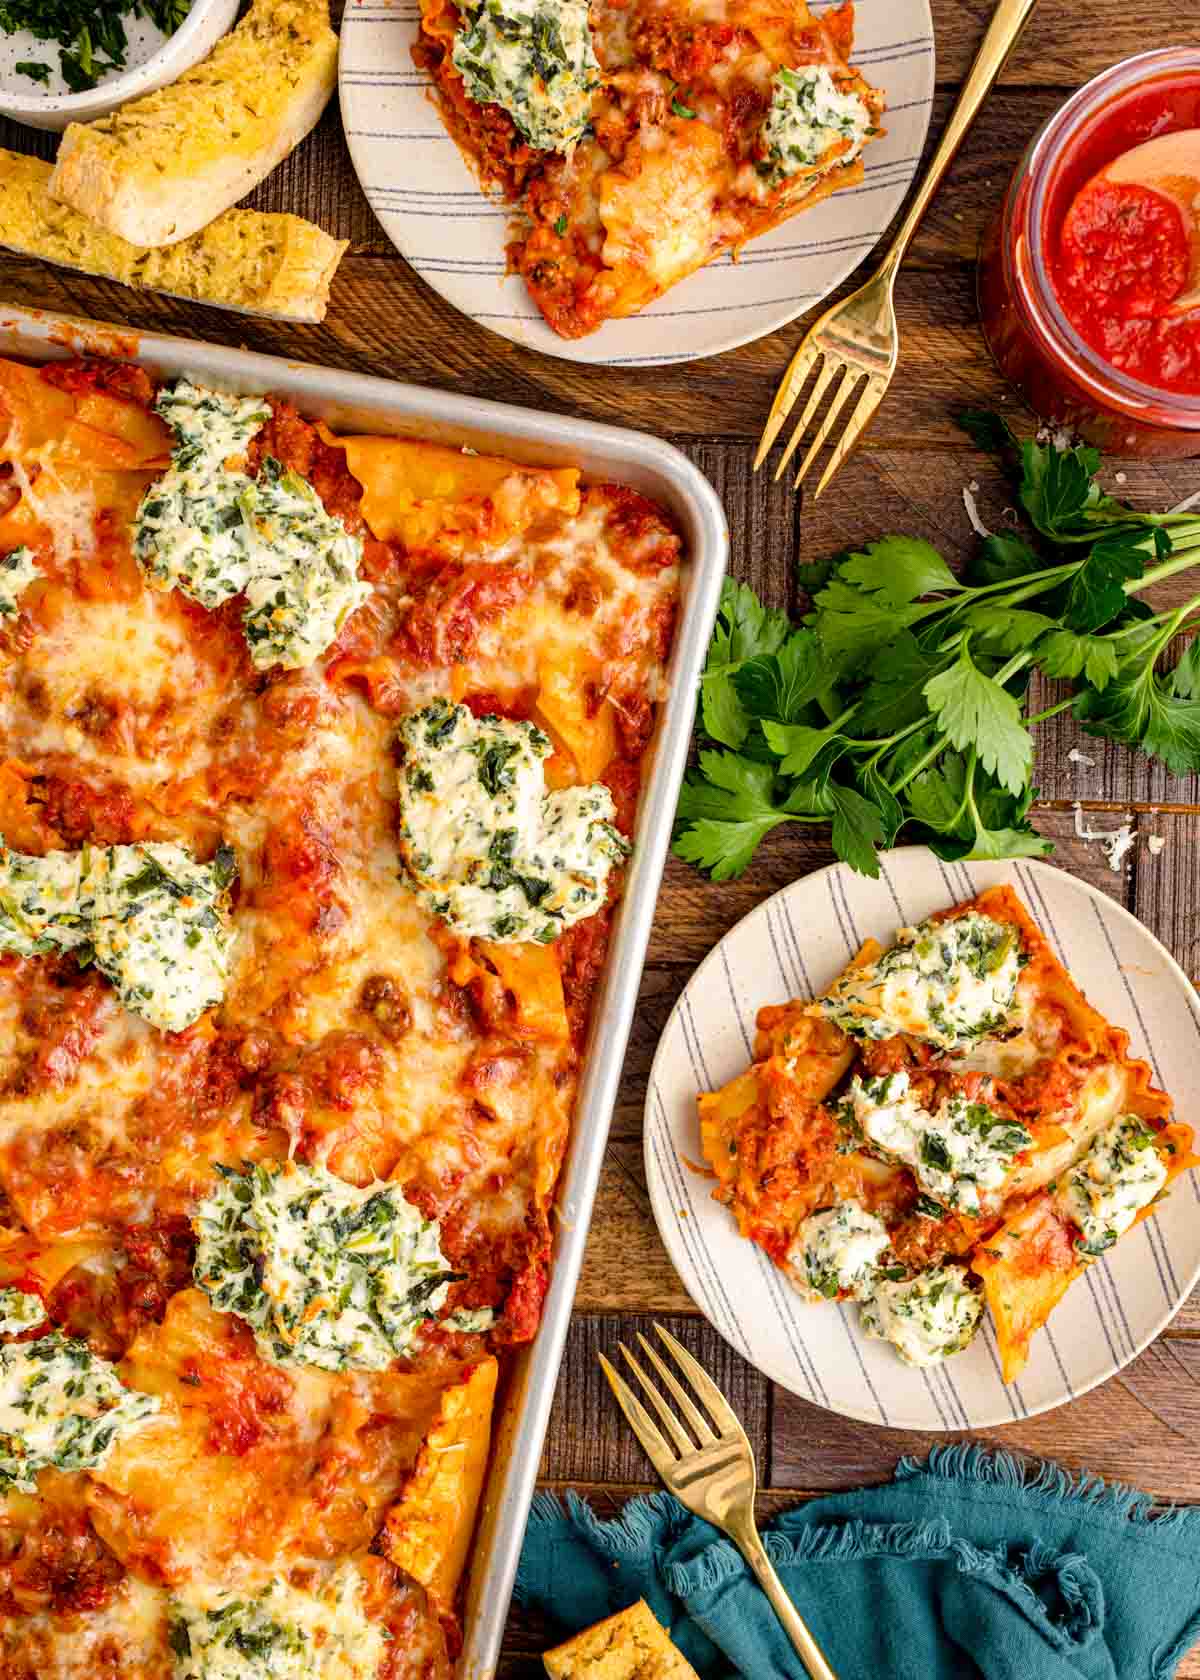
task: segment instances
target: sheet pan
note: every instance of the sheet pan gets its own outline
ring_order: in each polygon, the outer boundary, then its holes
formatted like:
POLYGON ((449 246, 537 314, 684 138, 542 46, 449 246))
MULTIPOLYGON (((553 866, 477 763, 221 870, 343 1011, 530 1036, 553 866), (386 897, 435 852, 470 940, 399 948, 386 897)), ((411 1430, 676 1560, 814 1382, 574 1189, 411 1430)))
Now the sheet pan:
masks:
POLYGON ((469 1570, 460 1680, 488 1680, 494 1675, 583 1254, 690 738, 697 689, 726 567, 729 534, 713 487, 679 451, 649 435, 364 375, 334 370, 216 345, 25 310, 0 302, 0 355, 37 362, 90 353, 135 360, 169 378, 184 373, 220 389, 281 394, 337 430, 358 429, 474 447, 536 465, 578 464, 588 480, 615 479, 666 504, 678 522, 687 546, 681 605, 666 702, 661 709, 638 819, 635 852, 595 1010, 569 1149, 558 1189, 554 1267, 538 1337, 515 1361, 496 1422, 491 1463, 469 1570))

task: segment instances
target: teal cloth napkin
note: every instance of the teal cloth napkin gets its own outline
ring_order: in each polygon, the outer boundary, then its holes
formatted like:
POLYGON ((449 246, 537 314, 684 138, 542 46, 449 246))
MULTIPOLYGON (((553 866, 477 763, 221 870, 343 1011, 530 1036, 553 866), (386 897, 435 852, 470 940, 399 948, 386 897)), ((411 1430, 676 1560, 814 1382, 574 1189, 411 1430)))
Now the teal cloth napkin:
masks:
MULTIPOLYGON (((789 1592, 841 1680, 1168 1680, 1200 1632, 1200 1510, 1176 1510, 1152 1517, 1148 1496, 1086 1474, 1076 1478, 1053 1464, 1029 1466, 1007 1454, 958 1444, 936 1448, 925 1463, 902 1459, 891 1484, 819 1499, 781 1515, 764 1528, 764 1542, 789 1592)), ((528 1526, 515 1592, 520 1602, 543 1611, 564 1629, 564 1638, 643 1597, 704 1680, 805 1680, 804 1671, 734 1546, 666 1494, 632 1500, 618 1520, 603 1522, 580 1499, 538 1496, 528 1526)))

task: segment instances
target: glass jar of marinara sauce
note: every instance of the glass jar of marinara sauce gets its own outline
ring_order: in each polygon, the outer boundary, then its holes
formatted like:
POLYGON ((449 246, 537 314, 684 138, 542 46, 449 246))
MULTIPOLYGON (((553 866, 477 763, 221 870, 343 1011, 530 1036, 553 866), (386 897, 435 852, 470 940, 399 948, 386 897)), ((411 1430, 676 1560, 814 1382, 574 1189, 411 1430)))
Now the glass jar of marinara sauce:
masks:
POLYGON ((1172 133, 1200 143, 1200 46, 1150 51, 1110 68, 1078 91, 1038 133, 1012 177, 1001 210, 982 239, 978 293, 984 334, 998 367, 1040 417, 1073 430, 1115 454, 1162 458, 1200 456, 1200 299, 1190 307, 1200 268, 1200 187, 1189 206, 1187 178, 1166 183, 1172 198, 1120 176, 1145 170, 1133 159, 1133 149, 1172 133))

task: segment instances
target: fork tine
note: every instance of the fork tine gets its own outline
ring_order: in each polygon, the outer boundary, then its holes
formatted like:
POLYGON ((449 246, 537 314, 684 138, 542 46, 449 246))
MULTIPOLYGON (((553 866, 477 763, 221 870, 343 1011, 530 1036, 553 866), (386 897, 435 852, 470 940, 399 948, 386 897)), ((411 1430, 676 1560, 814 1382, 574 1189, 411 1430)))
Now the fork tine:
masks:
POLYGON ((665 1478, 677 1462, 676 1456, 636 1396, 602 1352, 598 1358, 617 1401, 635 1434, 660 1476, 665 1478))
POLYGON ((777 392, 762 434, 752 470, 757 471, 771 448, 806 383, 820 352, 813 343, 811 332, 802 343, 792 360, 777 392))
POLYGON ((685 1390, 645 1337, 639 1332, 636 1337, 642 1349, 671 1393, 690 1427, 702 1445, 712 1443, 716 1438, 712 1430, 685 1390))
POLYGON ((805 457, 794 482, 794 488, 798 488, 826 441, 845 402, 857 386, 860 374, 852 368, 846 368, 846 376, 834 392, 823 422, 805 457))
POLYGON ((689 1436, 645 1371, 623 1343, 618 1343, 620 1351, 638 1382, 673 1440, 680 1455, 686 1455, 696 1450, 696 1443, 689 1436))
POLYGON ((879 406, 886 391, 886 385, 870 377, 847 421, 845 427, 816 488, 813 496, 814 502, 825 489, 879 406))
POLYGON ((660 1324, 654 1323, 654 1329, 688 1379, 714 1421, 723 1432, 731 1431, 744 1436, 741 1424, 717 1386, 690 1353, 667 1331, 660 1324))
POLYGON ((822 352, 824 364, 819 373, 801 418, 795 428, 779 462, 774 476, 777 481, 781 477, 819 407, 824 395, 835 376, 842 371, 843 364, 834 361, 822 352))

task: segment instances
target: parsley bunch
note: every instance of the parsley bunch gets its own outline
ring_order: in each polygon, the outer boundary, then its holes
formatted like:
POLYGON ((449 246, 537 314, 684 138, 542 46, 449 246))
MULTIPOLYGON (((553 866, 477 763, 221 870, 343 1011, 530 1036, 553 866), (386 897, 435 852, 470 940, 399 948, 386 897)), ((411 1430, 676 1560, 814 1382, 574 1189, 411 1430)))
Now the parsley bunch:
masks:
POLYGON ((1014 477, 1031 540, 1004 533, 984 537, 960 575, 923 539, 895 534, 804 572, 816 587, 802 627, 763 605, 749 587, 727 579, 701 685, 701 726, 710 743, 683 786, 676 821, 674 852, 722 881, 743 872, 764 836, 783 823, 831 824, 833 850, 857 871, 878 876, 877 848, 893 846, 901 832, 949 859, 1044 855, 1053 847, 1031 828, 1033 725, 1070 707, 1086 732, 1142 749, 1179 775, 1200 769, 1200 638, 1192 641, 1170 671, 1159 668, 1167 644, 1200 613, 1200 596, 1158 613, 1138 597, 1154 584, 1200 565, 1200 516, 1138 513, 1101 491, 1097 450, 1021 443, 992 415, 968 414, 961 421, 978 443, 1001 454, 1014 477), (1072 683, 1070 694, 1031 716, 1025 698, 1034 672, 1072 683))
MULTIPOLYGON (((11 34, 27 29, 38 40, 58 44, 60 73, 72 94, 94 88, 102 76, 125 67, 128 44, 124 21, 131 16, 145 16, 168 37, 176 31, 189 13, 192 0, 0 0, 0 32, 11 34)), ((38 60, 18 62, 15 71, 45 85, 52 69, 47 62, 38 60)))

